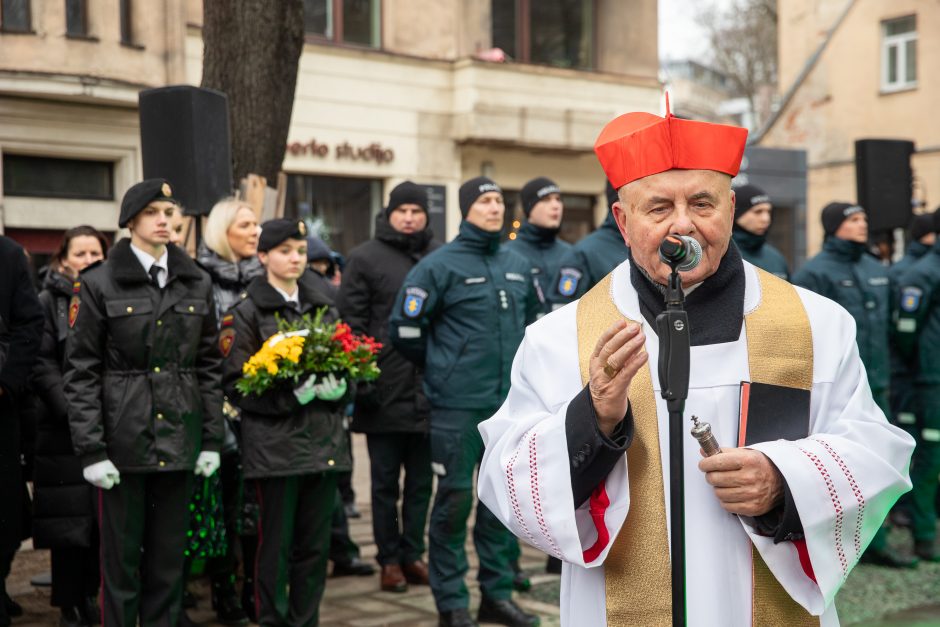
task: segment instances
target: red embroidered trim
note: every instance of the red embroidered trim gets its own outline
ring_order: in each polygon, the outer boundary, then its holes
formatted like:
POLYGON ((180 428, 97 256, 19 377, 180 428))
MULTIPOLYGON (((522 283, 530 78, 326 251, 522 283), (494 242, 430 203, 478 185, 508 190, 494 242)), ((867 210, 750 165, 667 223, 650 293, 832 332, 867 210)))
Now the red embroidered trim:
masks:
POLYGON ((845 578, 848 573, 848 565, 843 546, 843 535, 844 511, 831 477, 825 466, 819 458, 813 453, 807 450, 799 448, 813 463, 822 476, 827 488, 836 516, 834 529, 835 545, 842 572, 842 577, 845 578))
POLYGON ((865 499, 853 475, 844 461, 828 443, 821 439, 816 439, 827 451, 840 467, 849 483, 858 504, 858 508, 854 536, 854 543, 856 556, 860 556, 861 550, 862 521, 866 505, 865 499))
POLYGON ((549 532, 547 525, 544 519, 539 491, 536 440, 536 434, 533 433, 529 441, 529 459, 530 473, 531 493, 538 526, 542 534, 549 543, 553 555, 559 558, 561 557, 561 552, 555 543, 549 532))
POLYGON ((604 520, 606 511, 610 504, 610 501, 605 488, 605 480, 602 480, 592 493, 589 502, 589 511, 597 533, 597 538, 594 544, 590 548, 583 552, 583 560, 586 564, 592 562, 603 552, 610 540, 610 536, 604 520))
POLYGON ((519 525, 532 545, 542 550, 542 546, 537 542, 528 527, 523 517, 519 503, 512 469, 516 462, 520 450, 531 436, 531 430, 523 436, 523 440, 513 453, 505 469, 508 492, 514 515, 519 525))

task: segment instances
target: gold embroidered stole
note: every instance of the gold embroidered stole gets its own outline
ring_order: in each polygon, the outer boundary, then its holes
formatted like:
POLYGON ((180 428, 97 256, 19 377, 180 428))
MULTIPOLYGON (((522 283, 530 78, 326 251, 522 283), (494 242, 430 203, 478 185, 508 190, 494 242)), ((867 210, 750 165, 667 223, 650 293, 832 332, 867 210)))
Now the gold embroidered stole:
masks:
MULTIPOLYGON (((634 419, 634 438, 627 455, 630 496, 629 513, 604 563, 607 607, 607 624, 612 627, 641 625, 671 627, 671 586, 670 555, 666 523, 665 495, 659 443, 659 428, 650 366, 648 362, 636 375, 630 387, 629 397, 634 419)), ((797 294, 791 284, 758 269, 761 292, 760 305, 745 318, 751 381, 811 389, 812 383, 812 338, 807 315, 797 294)), ((808 613, 788 595, 752 546, 753 566, 753 625, 819 625, 819 620, 808 613)), ((588 383, 590 358, 599 335, 618 320, 626 319, 614 304, 611 292, 611 273, 580 299, 577 312, 578 346, 582 385, 588 383)))

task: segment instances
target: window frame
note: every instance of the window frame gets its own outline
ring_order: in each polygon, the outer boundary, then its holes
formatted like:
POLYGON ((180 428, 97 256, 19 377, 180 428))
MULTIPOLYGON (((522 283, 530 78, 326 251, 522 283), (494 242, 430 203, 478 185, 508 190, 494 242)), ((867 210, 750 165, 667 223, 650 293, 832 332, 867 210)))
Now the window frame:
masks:
POLYGON ((64 0, 65 10, 65 27, 66 37, 70 39, 91 39, 88 30, 88 4, 87 0, 64 0), (69 31, 68 10, 70 1, 75 1, 80 2, 81 14, 81 32, 76 32, 74 33, 69 31))
POLYGON ((31 0, 22 0, 26 10, 26 25, 24 29, 14 28, 9 28, 3 16, 3 2, 0 0, 0 33, 7 34, 35 34, 32 25, 32 13, 31 0))
POLYGON ((911 14, 881 21, 880 25, 881 33, 881 60, 880 87, 883 94, 916 89, 918 85, 917 74, 916 53, 918 37, 916 14, 911 14), (903 33, 892 35, 886 34, 889 24, 910 18, 914 19, 913 29, 903 33), (908 81, 906 77, 907 55, 907 45, 912 41, 915 48, 915 77, 913 81, 908 81), (893 82, 888 81, 891 69, 890 58, 890 52, 893 47, 897 52, 894 68, 897 73, 897 80, 893 82))
POLYGON ((373 0, 376 14, 373 18, 377 23, 375 24, 376 30, 375 45, 370 45, 347 41, 343 40, 344 32, 343 0, 326 0, 330 3, 332 14, 332 31, 330 36, 305 31, 304 36, 306 42, 325 44, 362 49, 379 50, 384 49, 383 24, 383 0, 373 0))
MULTIPOLYGON (((590 61, 587 66, 575 66, 565 67, 532 60, 531 49, 531 13, 533 5, 537 0, 515 0, 515 19, 516 25, 515 40, 517 56, 512 58, 514 62, 579 71, 591 71, 596 69, 598 54, 598 0, 588 0, 591 4, 591 16, 590 61)), ((491 37, 493 27, 491 23, 490 29, 491 37)))
POLYGON ((98 201, 111 202, 117 201, 116 190, 116 170, 118 166, 117 161, 106 159, 52 155, 13 151, 4 151, 0 157, 0 169, 4 170, 4 175, 1 179, 4 185, 4 195, 11 198, 39 198, 59 200, 98 201), (6 183, 6 173, 8 169, 6 162, 7 158, 16 159, 28 159, 52 162, 63 162, 63 167, 67 162, 82 161, 107 166, 107 186, 109 190, 106 194, 79 194, 68 192, 59 192, 52 190, 21 191, 6 183))

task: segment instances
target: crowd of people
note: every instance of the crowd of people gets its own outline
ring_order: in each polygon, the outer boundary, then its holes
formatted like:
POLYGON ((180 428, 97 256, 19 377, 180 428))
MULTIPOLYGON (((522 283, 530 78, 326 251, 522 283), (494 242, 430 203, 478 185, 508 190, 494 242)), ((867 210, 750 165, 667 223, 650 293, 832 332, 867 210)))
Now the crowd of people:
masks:
MULTIPOLYGON (((443 627, 475 625, 477 621, 524 627, 540 622, 511 598, 530 584, 519 564, 518 536, 547 552, 549 572, 565 571, 568 590, 586 590, 577 570, 605 557, 612 546, 583 547, 584 537, 602 538, 601 527, 578 534, 584 521, 625 519, 627 507, 606 509, 624 494, 611 481, 642 411, 627 388, 646 357, 641 347, 651 333, 626 322, 602 334, 577 377, 577 344, 560 325, 577 314, 581 340, 581 302, 599 303, 597 285, 617 298, 634 289, 638 323, 662 310, 662 277, 647 249, 658 231, 700 234, 706 249, 700 287, 688 293, 693 347, 737 342, 745 317, 726 303, 754 289, 750 263, 787 282, 791 276, 784 256, 767 242, 773 200, 756 186, 729 187, 738 166, 698 162, 676 169, 621 172, 598 150, 607 175, 607 217, 594 232, 573 245, 557 238, 565 212, 561 187, 544 175, 530 180, 519 193, 525 219, 514 241, 502 242, 506 205, 498 183, 481 175, 459 187, 460 225, 456 239, 441 246, 429 228, 426 188, 407 181, 396 186, 375 221, 374 237, 350 251, 344 262, 301 221, 281 218, 260 224, 250 205, 224 198, 211 209, 194 259, 184 250, 182 212, 168 180, 148 179, 128 189, 117 222, 130 235, 113 244, 89 225, 67 230, 36 291, 23 249, 0 236, 0 500, 13 505, 0 511, 0 584, 23 538, 51 551, 52 605, 61 608, 61 625, 187 625, 187 582, 197 564, 210 577, 213 609, 223 624, 317 625, 330 560, 334 576, 374 574, 349 536, 351 451, 349 430, 365 435, 369 455, 372 523, 381 590, 400 593, 412 586, 430 586, 443 627), (323 308, 326 322, 340 320, 383 344, 374 383, 323 375, 249 396, 236 388, 246 362, 288 322, 323 308), (681 184, 662 177, 706 172, 696 204, 660 206, 681 184), (474 507, 473 541, 479 560, 480 606, 472 617, 467 582, 466 536, 474 507), (574 503, 539 502, 537 470, 541 467, 544 496, 556 488, 547 482, 568 473, 574 503), (535 444, 538 434, 561 431, 554 444, 535 444), (574 363, 573 383, 551 383, 574 363), (713 321, 730 317, 737 324, 709 331, 713 321), (535 322, 574 301, 580 303, 542 322, 535 322), (474 478, 482 462, 480 495, 474 494, 474 478)), ((844 362, 818 366, 817 376, 854 377, 852 354, 860 356, 866 381, 851 390, 826 389, 820 407, 843 392, 877 420, 859 395, 869 388, 878 408, 917 441, 911 473, 913 492, 895 507, 890 520, 913 530, 915 556, 897 555, 886 546, 886 526, 877 529, 861 560, 897 568, 940 559, 935 543, 937 478, 940 467, 940 370, 930 346, 940 332, 938 219, 916 216, 906 257, 890 268, 867 253, 865 209, 849 203, 832 203, 823 210, 824 250, 791 277, 793 283, 842 304, 858 329, 844 362)), ((801 537, 810 520, 793 519, 801 498, 763 464, 778 499, 752 516, 779 514, 769 536, 801 537)), ((840 312, 804 298, 813 330, 840 312)), ((22 609, 3 591, 0 627, 22 609)), ((770 459, 787 474, 794 466, 768 449, 754 465, 770 459)))

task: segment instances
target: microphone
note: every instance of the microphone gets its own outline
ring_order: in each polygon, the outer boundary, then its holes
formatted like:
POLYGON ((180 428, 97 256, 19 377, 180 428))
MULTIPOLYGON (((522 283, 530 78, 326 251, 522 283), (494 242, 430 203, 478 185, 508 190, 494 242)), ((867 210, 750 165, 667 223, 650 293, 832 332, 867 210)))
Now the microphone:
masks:
POLYGON ((671 234, 664 238, 659 248, 659 255, 662 261, 680 272, 686 272, 692 270, 698 266, 702 258, 702 251, 700 243, 692 237, 688 236, 671 234))

